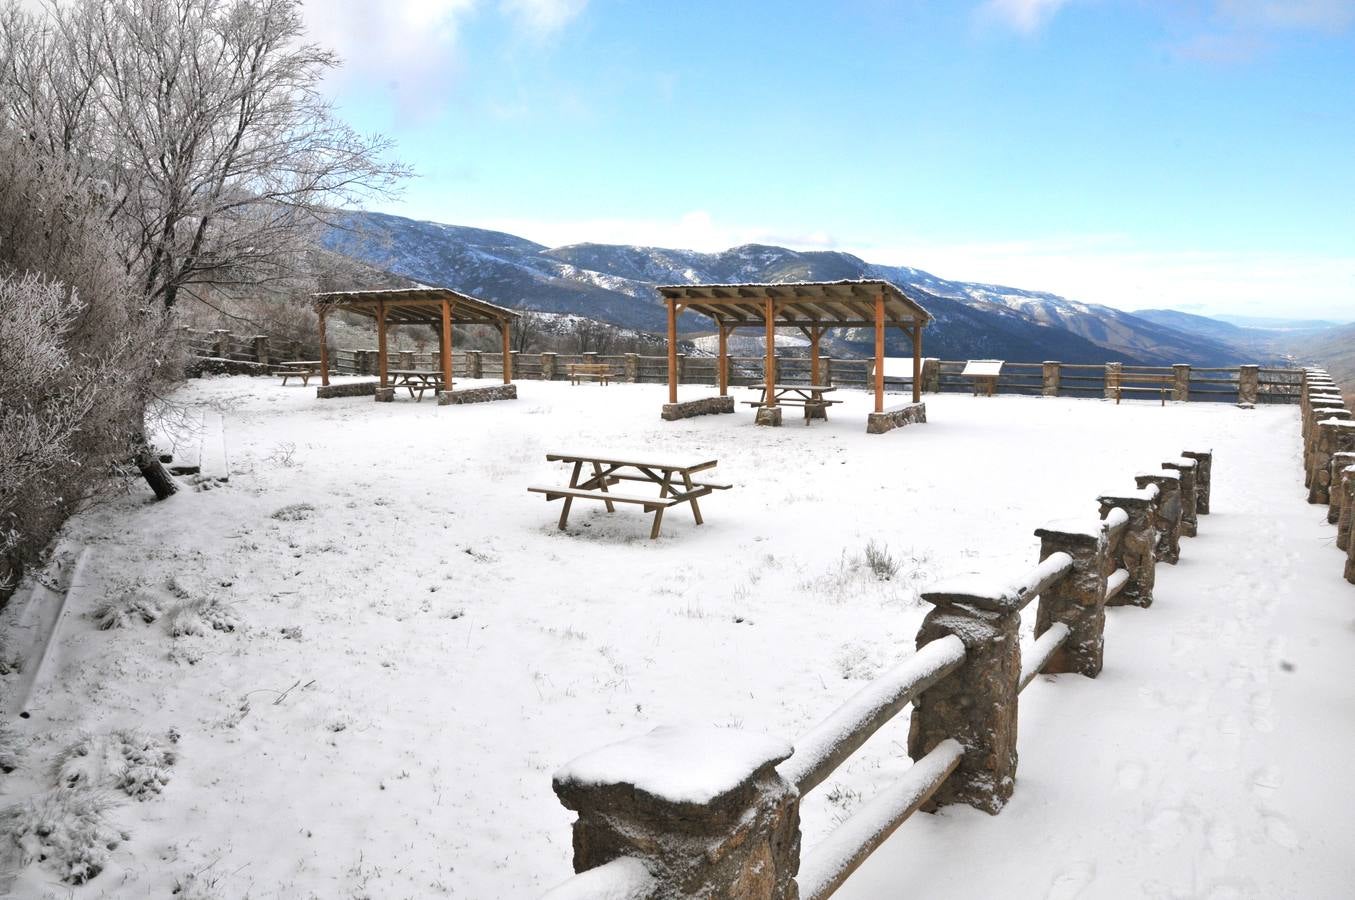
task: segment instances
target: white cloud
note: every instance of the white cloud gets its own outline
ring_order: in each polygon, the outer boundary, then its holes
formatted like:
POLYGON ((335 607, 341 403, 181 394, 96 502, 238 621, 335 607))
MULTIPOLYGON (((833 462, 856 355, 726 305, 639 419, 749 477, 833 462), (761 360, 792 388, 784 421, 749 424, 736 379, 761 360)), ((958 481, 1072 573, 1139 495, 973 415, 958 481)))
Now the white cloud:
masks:
POLYGON ((995 21, 1025 34, 1031 34, 1037 31, 1071 0, 986 0, 978 9, 979 18, 988 21, 995 21))
POLYGON ((1217 10, 1220 16, 1243 26, 1262 28, 1290 28, 1341 31, 1355 23, 1355 0, 1217 0, 1217 10))
POLYGON ((502 8, 538 34, 547 35, 559 30, 582 13, 587 4, 587 0, 502 0, 502 8))
POLYGON ((694 209, 675 218, 598 218, 569 220, 497 219, 475 222, 475 226, 508 232, 551 246, 559 246, 584 242, 640 245, 713 252, 748 243, 764 243, 806 249, 837 249, 837 241, 824 231, 800 233, 716 222, 708 212, 694 209))

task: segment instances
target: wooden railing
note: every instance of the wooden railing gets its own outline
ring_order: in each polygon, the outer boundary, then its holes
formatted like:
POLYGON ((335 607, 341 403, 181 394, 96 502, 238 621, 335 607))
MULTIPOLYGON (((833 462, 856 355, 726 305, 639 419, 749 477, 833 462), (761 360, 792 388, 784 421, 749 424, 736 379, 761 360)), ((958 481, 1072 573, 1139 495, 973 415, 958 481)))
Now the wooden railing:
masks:
POLYGON ((968 577, 933 586, 921 596, 933 606, 918 632, 916 651, 863 689, 793 744, 729 729, 665 729, 582 756, 555 773, 554 787, 564 805, 578 812, 574 839, 576 875, 546 895, 553 900, 610 897, 740 896, 754 900, 825 900, 915 811, 960 803, 998 814, 1010 798, 1015 784, 1018 695, 1040 674, 1075 673, 1094 678, 1102 669, 1105 606, 1152 605, 1156 563, 1178 561, 1181 536, 1194 536, 1199 515, 1209 513, 1212 454, 1192 451, 1136 478, 1136 489, 1099 497, 1100 518, 1052 524, 1035 531, 1041 540, 1040 563, 1015 579, 995 581, 968 577), (799 838, 799 803, 880 729, 912 704, 908 752, 914 763, 906 773, 802 855, 799 838), (1034 641, 1022 648, 1019 638, 1021 612, 1038 599, 1034 641))
POLYGON ((1309 503, 1327 505, 1327 521, 1337 527, 1336 547, 1345 553, 1344 578, 1355 585, 1355 418, 1331 377, 1323 369, 1306 369, 1304 373, 1301 412, 1305 481, 1309 503))

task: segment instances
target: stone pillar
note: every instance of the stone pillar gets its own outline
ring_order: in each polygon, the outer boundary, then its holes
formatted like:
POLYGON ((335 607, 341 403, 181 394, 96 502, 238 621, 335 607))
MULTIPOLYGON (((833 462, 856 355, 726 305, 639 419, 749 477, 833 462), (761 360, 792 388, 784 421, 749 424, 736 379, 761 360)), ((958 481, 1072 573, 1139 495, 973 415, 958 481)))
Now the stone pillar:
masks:
POLYGON ((1124 568, 1129 574, 1128 580, 1118 593, 1106 603, 1111 606, 1129 605, 1143 607, 1151 607, 1155 580, 1156 546, 1158 538, 1156 509, 1160 494, 1155 485, 1138 491, 1099 497, 1100 515, 1104 520, 1115 507, 1123 510, 1129 517, 1129 522, 1119 540, 1113 546, 1112 558, 1115 568, 1124 568))
POLYGON ((556 370, 557 354, 552 352, 544 352, 540 354, 541 360, 542 380, 550 381, 555 379, 556 375, 556 370))
POLYGON ((377 387, 375 391, 374 398, 376 402, 394 402, 395 387, 377 387))
POLYGON ((1210 513, 1211 486, 1212 480, 1212 451, 1182 451, 1181 456, 1187 458, 1194 459, 1197 463, 1195 475, 1196 499, 1196 515, 1206 515, 1210 513))
POLYGON ((1196 472, 1197 464, 1194 459, 1183 457, 1163 462, 1163 468, 1177 472, 1180 480, 1181 512, 1181 535, 1194 538, 1198 532, 1197 512, 1196 472))
POLYGON ((1179 544, 1182 513, 1180 479, 1176 473, 1165 471, 1154 473, 1146 473, 1135 476, 1136 485, 1142 489, 1154 484, 1160 492, 1155 513, 1155 526, 1158 536, 1155 553, 1158 560, 1175 566, 1179 561, 1179 544))
POLYGON ((782 407, 777 406, 775 407, 761 407, 757 409, 755 419, 755 424, 763 426, 782 426, 782 407))
POLYGON ((1176 401, 1185 402, 1189 401, 1191 366, 1187 364, 1174 364, 1173 369, 1173 390, 1172 399, 1176 401))
POLYGON ((776 772, 775 766, 793 753, 789 742, 732 729, 660 727, 643 736, 613 744, 573 760, 554 774, 553 787, 563 805, 579 814, 573 826, 574 871, 584 872, 626 855, 641 860, 662 887, 661 897, 719 900, 796 900, 800 851, 799 792, 776 772))
POLYGON ((1105 372, 1104 397, 1108 399, 1114 399, 1117 395, 1117 389, 1121 382, 1123 368, 1123 364, 1118 362, 1106 363, 1105 372))
POLYGON ((466 351, 465 354, 467 361, 467 373, 466 377, 469 379, 478 379, 483 378, 483 351, 466 351))
POLYGON ((1340 472, 1341 477, 1337 484, 1337 488, 1342 494, 1341 512, 1337 525, 1337 547, 1350 553, 1355 542, 1355 466, 1348 466, 1340 472))
POLYGON ((820 376, 823 380, 824 384, 829 386, 833 385, 833 370, 831 357, 821 357, 820 362, 820 376))
POLYGON ((686 367, 687 355, 684 353, 678 353, 676 356, 676 375, 678 384, 682 384, 683 382, 686 367))
POLYGON ((415 368, 414 351, 405 350, 397 351, 398 367, 405 369, 411 369, 415 368))
POLYGON ((216 357, 225 359, 230 357, 230 332, 225 329, 217 329, 212 331, 213 337, 213 351, 216 357))
MULTIPOLYGON (((1329 497, 1328 522, 1332 524, 1339 523, 1344 503, 1344 491, 1342 485, 1345 470, 1349 468, 1355 468, 1355 452, 1343 451, 1332 454, 1330 462, 1329 497)), ((1340 542, 1338 535, 1338 547, 1345 550, 1345 545, 1340 542)))
POLYGON ((1042 365, 1042 396, 1057 397, 1060 389, 1061 375, 1061 363, 1057 361, 1045 361, 1042 365))
POLYGON ((1329 500, 1331 477, 1330 465, 1333 454, 1341 452, 1355 452, 1355 421, 1328 418, 1317 423, 1312 462, 1312 476, 1308 503, 1327 504, 1329 500))
POLYGON ((626 353, 624 356, 624 380, 630 383, 639 383, 639 355, 636 353, 626 353))
POLYGON ((923 358, 923 390, 930 393, 940 393, 940 378, 941 370, 939 358, 923 358))
POLYGON ((1055 552, 1067 553, 1074 560, 1074 567, 1061 579, 1040 594, 1035 630, 1037 638, 1056 623, 1065 623, 1069 629, 1069 636, 1041 671, 1048 674, 1075 673, 1094 678, 1102 670, 1107 579, 1106 564, 1108 538, 1106 522, 1093 520, 1084 523, 1059 522, 1038 529, 1034 532, 1041 540, 1040 558, 1042 562, 1055 552))
POLYGON ((952 634, 963 642, 966 652, 962 666, 921 694, 913 705, 908 744, 909 755, 917 761, 948 737, 958 740, 966 749, 959 766, 922 808, 931 811, 949 804, 963 803, 996 815, 1013 795, 1017 764, 1018 693, 1021 668, 1019 631, 1020 617, 1019 606, 1004 604, 985 596, 927 592, 921 597, 936 607, 926 615, 915 642, 918 647, 952 634))
POLYGON ((267 366, 271 364, 270 349, 270 341, 268 335, 256 335, 252 339, 255 361, 262 365, 267 366))
POLYGON ((1259 365, 1242 365, 1239 371, 1239 404, 1254 404, 1258 402, 1259 394, 1259 365))
POLYGON ((369 374, 367 360, 369 351, 362 349, 352 350, 353 354, 355 374, 360 375, 364 375, 369 374))

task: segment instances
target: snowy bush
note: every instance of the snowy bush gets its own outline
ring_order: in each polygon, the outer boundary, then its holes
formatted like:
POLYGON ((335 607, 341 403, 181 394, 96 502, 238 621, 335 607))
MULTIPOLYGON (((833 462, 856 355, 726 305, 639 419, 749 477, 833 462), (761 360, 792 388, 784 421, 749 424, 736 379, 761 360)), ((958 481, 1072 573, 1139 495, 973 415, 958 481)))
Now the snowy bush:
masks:
POLYGON ((310 503, 297 503, 281 507, 272 514, 272 518, 281 521, 301 521, 310 518, 315 509, 310 503))
POLYGON ((0 811, 0 832, 7 834, 19 852, 22 863, 43 862, 53 869, 62 881, 71 884, 83 884, 96 876, 107 864, 110 853, 129 837, 110 822, 108 813, 115 803, 103 792, 78 789, 56 789, 0 811))
POLYGON ((233 610, 215 597, 204 596, 185 600, 171 608, 166 618, 168 633, 174 637, 206 635, 209 631, 234 632, 239 626, 238 619, 233 610))
POLYGON ((864 559, 867 566, 877 579, 887 581, 895 577, 898 573, 901 563, 891 555, 886 547, 876 543, 872 538, 866 545, 864 559))
POLYGON ((21 734, 6 721, 0 719, 0 773, 8 774, 18 767, 21 763, 27 743, 21 734))
POLYGON ((143 800, 162 791, 170 779, 169 770, 176 761, 176 752, 154 737, 133 729, 117 729, 105 735, 86 735, 64 750, 56 759, 53 773, 59 787, 70 789, 114 789, 143 800))
POLYGON ((126 627, 129 623, 140 622, 148 624, 157 620, 162 612, 162 606, 158 599, 148 594, 136 584, 126 584, 114 587, 95 607, 91 612, 91 617, 98 628, 102 630, 109 630, 126 627))

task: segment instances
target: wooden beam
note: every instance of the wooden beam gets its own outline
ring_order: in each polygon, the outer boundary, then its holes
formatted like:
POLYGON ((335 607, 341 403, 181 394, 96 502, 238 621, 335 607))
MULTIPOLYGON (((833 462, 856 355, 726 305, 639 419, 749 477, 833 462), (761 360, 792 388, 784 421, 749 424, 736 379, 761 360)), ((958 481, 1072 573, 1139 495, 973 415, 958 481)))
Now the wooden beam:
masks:
POLYGON ((386 304, 384 300, 378 302, 377 317, 378 344, 379 386, 384 389, 388 385, 387 362, 387 337, 386 304))
POLYGON ((913 351, 914 355, 913 370, 913 403, 921 402, 922 340, 922 323, 915 320, 913 328, 913 351))
POLYGON ((823 334, 823 329, 818 327, 814 327, 810 329, 811 350, 811 383, 815 385, 821 385, 820 376, 820 340, 823 334))
POLYGON ((722 323, 717 322, 719 332, 718 347, 718 376, 719 396, 728 396, 728 336, 732 328, 728 328, 722 323))
POLYGON ((667 313, 668 347, 668 371, 669 403, 677 403, 677 380, 678 376, 677 369, 677 353, 676 300, 669 300, 667 313))
POLYGON ((441 302, 441 326, 439 336, 439 340, 443 378, 443 390, 449 392, 453 390, 452 342, 452 330, 451 303, 445 299, 441 302))
POLYGON ((884 411, 884 374, 883 369, 884 355, 885 313, 884 309, 885 298, 882 290, 875 299, 875 374, 874 383, 875 397, 875 412, 880 413, 884 411))
POLYGON ((763 402, 769 407, 777 406, 774 389, 776 374, 775 343, 775 313, 773 300, 769 295, 765 302, 765 361, 764 368, 766 391, 763 402))
POLYGON ((512 380, 511 337, 511 322, 504 322, 500 324, 503 366, 502 367, 503 383, 508 385, 512 380))
POLYGON ((329 386, 329 362, 326 331, 327 308, 321 307, 318 311, 318 329, 321 376, 321 383, 325 386, 329 386))

